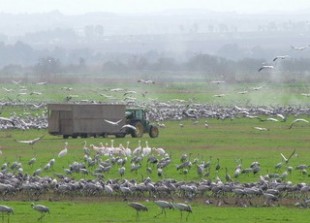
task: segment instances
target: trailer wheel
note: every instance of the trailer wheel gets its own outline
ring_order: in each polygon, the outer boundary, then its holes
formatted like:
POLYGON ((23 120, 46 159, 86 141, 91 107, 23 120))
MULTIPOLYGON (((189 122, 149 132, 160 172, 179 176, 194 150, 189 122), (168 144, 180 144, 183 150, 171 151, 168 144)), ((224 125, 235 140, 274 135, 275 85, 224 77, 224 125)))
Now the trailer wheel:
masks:
POLYGON ((143 136, 144 131, 144 127, 142 123, 140 122, 136 122, 134 125, 136 128, 137 129, 131 132, 131 136, 135 138, 139 138, 143 136))
POLYGON ((63 139, 68 139, 69 137, 69 135, 63 135, 63 139))
POLYGON ((159 134, 159 131, 157 127, 156 126, 152 126, 150 127, 149 136, 152 138, 157 138, 159 134))

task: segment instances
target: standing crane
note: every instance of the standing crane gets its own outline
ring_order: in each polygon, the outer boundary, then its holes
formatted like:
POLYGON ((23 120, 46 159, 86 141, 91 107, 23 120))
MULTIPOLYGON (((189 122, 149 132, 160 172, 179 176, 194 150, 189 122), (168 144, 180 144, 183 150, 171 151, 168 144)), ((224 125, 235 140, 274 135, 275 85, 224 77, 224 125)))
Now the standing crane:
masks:
POLYGON ((183 211, 188 212, 187 216, 186 217, 186 221, 187 221, 189 214, 192 213, 192 209, 190 205, 183 203, 174 203, 173 205, 176 209, 180 210, 181 214, 181 220, 182 218, 182 213, 183 211))
POLYGON ((159 215, 164 214, 166 217, 166 211, 164 210, 169 209, 174 209, 174 208, 173 204, 167 201, 162 200, 161 200, 154 201, 155 204, 160 207, 162 211, 160 211, 162 212, 153 217, 158 217, 159 215))
POLYGON ((142 204, 137 202, 132 202, 128 204, 129 206, 135 209, 137 214, 136 215, 137 220, 139 216, 139 212, 144 211, 144 212, 148 211, 148 208, 142 204))
POLYGON ((48 207, 40 204, 34 205, 36 204, 32 203, 31 206, 33 209, 41 213, 41 215, 38 219, 39 222, 39 220, 43 220, 42 219, 45 215, 46 213, 50 213, 50 212, 48 207))
POLYGON ((8 223, 9 223, 10 215, 10 214, 14 214, 14 212, 12 208, 8 206, 4 205, 0 205, 0 211, 2 214, 2 222, 4 222, 4 214, 5 212, 8 216, 8 223))
POLYGON ((65 142, 65 148, 58 153, 58 157, 62 157, 66 155, 68 151, 67 146, 68 146, 68 142, 65 142))

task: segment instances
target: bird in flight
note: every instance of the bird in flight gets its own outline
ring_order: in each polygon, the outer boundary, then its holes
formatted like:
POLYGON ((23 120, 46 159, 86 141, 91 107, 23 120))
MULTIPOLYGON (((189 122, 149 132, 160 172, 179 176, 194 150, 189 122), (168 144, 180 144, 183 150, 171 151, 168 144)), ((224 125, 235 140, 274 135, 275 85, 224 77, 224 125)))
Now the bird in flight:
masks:
POLYGON ((126 128, 130 128, 131 129, 136 130, 136 127, 132 125, 128 124, 124 125, 121 127, 121 130, 126 128))
POLYGON ((0 117, 0 121, 3 121, 11 123, 14 127, 15 125, 15 124, 13 120, 9 118, 4 117, 0 117))
POLYGON ((258 72, 262 71, 264 69, 274 69, 274 66, 270 65, 263 65, 265 66, 261 66, 258 70, 258 72))
POLYGON ((41 140, 44 136, 44 135, 37 138, 30 140, 20 140, 16 142, 27 144, 32 145, 33 145, 41 140))
POLYGON ((267 128, 259 127, 254 127, 254 129, 256 129, 260 131, 268 131, 268 129, 267 128))
POLYGON ((121 119, 115 122, 108 120, 104 119, 104 121, 110 124, 115 126, 119 125, 119 123, 123 120, 121 119))
POLYGON ((293 150, 293 151, 287 159, 281 152, 280 154, 282 157, 284 162, 286 163, 290 162, 289 161, 295 153, 296 151, 296 149, 293 150))
POLYGON ((309 123, 309 121, 305 119, 300 118, 298 119, 293 120, 289 128, 290 130, 292 128, 294 124, 298 122, 302 122, 309 123))
POLYGON ((273 61, 275 62, 276 60, 281 59, 285 59, 289 57, 288 55, 281 55, 283 56, 278 56, 274 57, 273 61))

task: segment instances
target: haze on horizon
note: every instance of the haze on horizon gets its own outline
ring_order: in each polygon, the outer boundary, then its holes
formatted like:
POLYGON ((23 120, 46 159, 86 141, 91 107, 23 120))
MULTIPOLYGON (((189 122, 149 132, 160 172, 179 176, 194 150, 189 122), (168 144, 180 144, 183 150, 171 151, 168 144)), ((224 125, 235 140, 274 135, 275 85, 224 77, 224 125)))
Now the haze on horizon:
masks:
POLYGON ((30 0, 26 1, 22 0, 0 0, 1 7, 0 12, 5 13, 12 13, 16 14, 21 13, 43 13, 57 10, 62 13, 70 15, 94 12, 132 13, 144 13, 159 12, 169 10, 178 10, 191 9, 208 10, 220 12, 231 11, 229 12, 248 13, 260 13, 273 11, 286 12, 301 10, 310 9, 310 0, 304 0, 287 1, 279 0, 211 0, 207 1, 203 0, 153 0, 149 1, 143 0, 91 0, 87 1, 83 0, 30 0))

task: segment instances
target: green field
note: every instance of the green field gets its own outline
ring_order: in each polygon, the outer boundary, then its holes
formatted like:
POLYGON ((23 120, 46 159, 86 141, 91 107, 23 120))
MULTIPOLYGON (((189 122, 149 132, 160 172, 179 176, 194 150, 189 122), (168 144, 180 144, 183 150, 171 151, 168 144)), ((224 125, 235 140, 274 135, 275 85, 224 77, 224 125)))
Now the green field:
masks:
MULTIPOLYGON (((138 145, 140 139, 142 147, 146 145, 146 140, 151 148, 164 148, 173 161, 165 168, 162 176, 158 176, 155 166, 148 164, 146 156, 141 163, 141 168, 136 172, 131 172, 130 157, 125 165, 126 171, 122 178, 118 173, 119 166, 115 165, 109 171, 104 173, 103 181, 106 182, 110 179, 144 181, 148 176, 154 183, 166 179, 174 179, 181 182, 200 182, 204 180, 215 181, 219 179, 225 183, 227 173, 231 176, 232 182, 249 183, 259 182, 261 176, 281 175, 287 171, 287 167, 292 167, 292 172, 281 178, 282 182, 294 184, 310 184, 310 178, 307 170, 301 171, 295 168, 302 164, 309 165, 309 129, 310 125, 306 123, 297 123, 293 128, 288 129, 295 117, 309 119, 308 115, 296 116, 291 115, 286 122, 261 122, 257 119, 238 118, 221 120, 213 119, 199 119, 197 124, 191 120, 163 121, 167 128, 160 128, 159 138, 151 139, 146 135, 142 138, 109 138, 65 139, 49 135, 46 130, 0 130, 0 144, 1 148, 0 165, 6 164, 10 167, 15 162, 21 163, 22 170, 8 168, 8 172, 14 174, 22 173, 23 176, 32 176, 36 169, 42 168, 54 157, 55 163, 50 170, 42 170, 41 177, 48 176, 61 182, 59 175, 76 180, 91 180, 97 178, 93 175, 94 167, 86 167, 90 174, 74 173, 68 175, 65 171, 74 161, 85 163, 83 147, 86 140, 88 148, 92 144, 97 146, 101 144, 110 146, 113 139, 115 148, 128 143, 133 151, 138 145), (257 174, 241 174, 237 179, 232 176, 238 164, 246 170, 254 161, 259 162, 261 169, 257 174), (184 154, 188 155, 192 165, 186 172, 177 170, 177 166, 181 164, 180 158, 184 154), (197 164, 211 161, 208 175, 201 176, 197 172, 197 164), (43 135, 43 139, 33 146, 20 143, 16 141, 33 139, 43 135), (283 162, 281 168, 274 168, 282 160, 281 153, 287 157, 295 150, 294 154, 288 163, 283 162), (64 148, 65 142, 68 142, 68 154, 58 159, 57 154, 64 148), (269 131, 259 131, 253 128, 258 126, 269 129, 269 131), (32 166, 28 165, 29 160, 36 156, 36 161, 32 166), (217 158, 221 168, 216 172, 217 158), (152 168, 152 173, 146 171, 147 167, 152 168), (206 120, 209 127, 204 126, 206 120), (180 127, 181 122, 184 127, 180 127)), ((27 90, 42 92, 42 95, 16 95, 20 87, 13 84, 1 86, 14 89, 15 93, 2 91, 2 100, 25 103, 60 102, 68 95, 78 95, 73 101, 86 99, 107 102, 111 101, 100 94, 108 94, 114 97, 113 101, 123 101, 123 94, 111 92, 110 89, 120 87, 141 92, 148 91, 147 96, 135 95, 138 101, 142 103, 149 102, 151 98, 164 102, 174 99, 184 99, 188 103, 201 103, 217 105, 242 106, 260 105, 277 106, 307 106, 310 98, 300 95, 308 92, 307 84, 267 84, 259 91, 250 91, 256 84, 215 85, 208 83, 163 83, 147 86, 133 82, 128 84, 84 85, 50 85, 44 86, 26 85, 27 90), (249 93, 242 95, 237 92, 249 89, 249 93), (215 94, 226 94, 223 98, 214 97, 215 94), (63 90, 64 86, 72 87, 71 91, 63 90)), ((35 203, 46 204, 50 209, 51 214, 47 214, 41 222, 185 222, 186 212, 181 219, 179 210, 167 210, 167 215, 154 218, 161 210, 152 202, 155 198, 146 194, 124 198, 122 195, 113 196, 102 194, 91 196, 84 196, 80 194, 62 196, 49 192, 36 197, 35 203), (134 209, 130 208, 127 202, 138 201, 146 205, 149 211, 140 213, 138 219, 134 209)), ((235 197, 228 194, 229 203, 218 207, 210 192, 188 201, 194 212, 188 216, 188 222, 308 222, 307 214, 303 214, 306 210, 294 206, 295 202, 301 201, 300 195, 284 197, 273 207, 266 207, 261 200, 256 206, 241 207, 235 204, 235 197), (209 199, 213 204, 204 204, 209 199)), ((0 190, 2 198, 0 205, 7 205, 13 208, 15 213, 10 216, 10 222, 36 222, 40 215, 30 208, 34 197, 19 192, 7 194, 0 190)), ((9 117, 14 113, 21 116, 46 114, 44 109, 36 110, 22 105, 17 106, 3 106, 1 116, 9 117)), ((173 202, 187 202, 183 197, 175 197, 173 202)), ((111 157, 102 156, 100 160, 105 161, 111 157)), ((91 150, 91 157, 95 157, 95 152, 91 150)), ((4 222, 9 217, 4 213, 4 222)))

